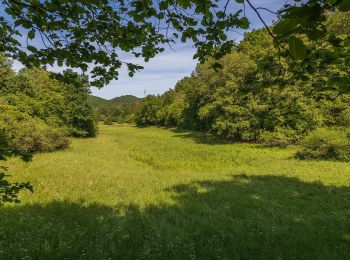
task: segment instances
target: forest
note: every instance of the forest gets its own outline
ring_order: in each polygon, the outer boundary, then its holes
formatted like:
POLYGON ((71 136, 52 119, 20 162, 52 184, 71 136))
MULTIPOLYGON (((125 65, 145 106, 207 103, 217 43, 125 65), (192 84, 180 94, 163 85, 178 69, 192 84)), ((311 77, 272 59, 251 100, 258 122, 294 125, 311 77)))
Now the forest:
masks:
POLYGON ((73 0, 0 0, 0 259, 289 259, 350 259, 350 0, 265 1, 251 0, 158 0, 73 0), (183 53, 193 55, 190 71, 183 53), (172 48, 177 45, 179 56, 172 48), (124 93, 120 97, 110 93, 124 93))
POLYGON ((113 98, 114 99, 107 100, 97 96, 89 95, 88 100, 89 104, 90 104, 94 111, 95 120, 97 121, 104 122, 104 124, 113 124, 113 122, 122 123, 134 123, 135 119, 134 117, 136 108, 142 99, 132 95, 126 95, 113 98))
POLYGON ((0 90, 1 100, 1 107, 0 124, 5 136, 7 136, 11 150, 21 154, 29 154, 35 152, 51 151, 64 148, 69 145, 69 136, 82 137, 92 137, 96 135, 97 130, 97 126, 93 116, 93 111, 88 102, 89 86, 87 79, 78 75, 72 71, 67 70, 60 74, 54 74, 44 70, 36 68, 28 69, 23 69, 16 73, 12 69, 10 61, 5 56, 1 56, 1 86, 0 90))
POLYGON ((170 90, 159 96, 148 96, 140 104, 136 113, 136 123, 141 126, 156 125, 209 132, 229 141, 257 142, 270 146, 284 147, 288 145, 294 145, 301 144, 301 149, 296 155, 300 158, 323 158, 350 161, 350 105, 350 93, 349 84, 334 80, 350 73, 349 63, 336 63, 342 57, 331 48, 318 48, 321 44, 328 45, 332 37, 350 37, 350 29, 343 24, 350 24, 350 13, 337 13, 327 16, 326 26, 331 33, 327 41, 308 42, 307 49, 315 53, 310 64, 303 67, 297 66, 293 60, 285 56, 280 56, 279 49, 273 45, 273 40, 265 29, 261 29, 246 33, 244 38, 233 52, 223 57, 219 62, 223 69, 214 70, 211 60, 204 64, 198 64, 191 76, 184 78, 177 83, 174 89, 170 90))

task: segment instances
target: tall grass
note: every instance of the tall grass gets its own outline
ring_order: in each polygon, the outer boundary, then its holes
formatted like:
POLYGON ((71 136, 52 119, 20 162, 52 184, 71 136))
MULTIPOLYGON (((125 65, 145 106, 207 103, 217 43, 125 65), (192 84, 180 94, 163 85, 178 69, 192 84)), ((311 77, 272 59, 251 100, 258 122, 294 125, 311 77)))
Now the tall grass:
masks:
POLYGON ((170 259, 230 259, 234 258, 329 259, 350 259, 350 163, 319 161, 299 161, 292 158, 295 149, 264 148, 253 144, 225 144, 208 135, 157 128, 138 128, 128 125, 101 126, 99 137, 88 139, 73 139, 71 147, 67 150, 36 155, 29 165, 14 158, 6 163, 13 174, 12 180, 31 180, 35 189, 34 194, 22 193, 22 204, 17 206, 10 205, 0 208, 0 259, 170 259))

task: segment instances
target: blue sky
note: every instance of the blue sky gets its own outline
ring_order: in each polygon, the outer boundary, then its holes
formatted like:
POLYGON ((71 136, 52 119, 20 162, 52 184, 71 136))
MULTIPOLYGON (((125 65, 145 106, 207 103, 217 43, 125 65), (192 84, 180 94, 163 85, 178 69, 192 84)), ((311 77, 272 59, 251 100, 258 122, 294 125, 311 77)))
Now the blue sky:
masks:
MULTIPOLYGON (((132 55, 123 54, 123 61, 136 63, 146 67, 134 75, 134 77, 129 77, 126 69, 122 68, 120 72, 119 80, 114 80, 107 86, 101 89, 93 88, 91 90, 93 95, 108 99, 123 95, 134 95, 140 97, 144 97, 145 90, 147 94, 161 94, 175 86, 176 82, 182 78, 191 74, 195 67, 197 62, 192 58, 195 52, 195 50, 190 43, 178 43, 172 45, 172 49, 168 48, 161 54, 152 59, 147 63, 140 59, 135 59, 132 55)), ((262 6, 271 10, 276 11, 282 7, 286 2, 286 0, 250 0, 255 7, 262 6)), ((254 12, 247 4, 245 13, 251 22, 250 29, 263 27, 263 25, 254 12)), ((267 24, 271 24, 276 19, 275 15, 261 9, 260 12, 267 24)), ((242 34, 237 34, 233 33, 232 37, 238 41, 242 38, 242 34)), ((15 61, 13 67, 17 70, 22 67, 21 64, 15 61)), ((59 71, 65 69, 55 67, 50 70, 59 71)))
MULTIPOLYGON (((191 74, 195 67, 197 62, 192 57, 196 50, 189 44, 183 44, 179 43, 171 47, 175 50, 168 49, 163 53, 146 63, 136 59, 127 59, 127 61, 133 61, 145 67, 143 70, 135 74, 133 78, 129 78, 125 69, 121 69, 119 80, 113 81, 107 86, 101 89, 92 88, 93 95, 99 96, 108 99, 113 98, 117 96, 130 94, 140 97, 144 97, 144 92, 146 89, 146 94, 161 94, 175 86, 176 82, 182 78, 191 74)), ((281 8, 287 1, 275 0, 252 0, 252 2, 256 7, 263 6, 271 10, 275 11, 281 8)), ((263 27, 263 25, 253 11, 249 9, 246 10, 246 15, 251 21, 250 29, 263 27)), ((261 13, 267 23, 271 24, 274 19, 276 19, 274 15, 266 11, 260 10, 261 13)), ((238 34, 232 36, 238 40, 239 40, 243 37, 238 34)))

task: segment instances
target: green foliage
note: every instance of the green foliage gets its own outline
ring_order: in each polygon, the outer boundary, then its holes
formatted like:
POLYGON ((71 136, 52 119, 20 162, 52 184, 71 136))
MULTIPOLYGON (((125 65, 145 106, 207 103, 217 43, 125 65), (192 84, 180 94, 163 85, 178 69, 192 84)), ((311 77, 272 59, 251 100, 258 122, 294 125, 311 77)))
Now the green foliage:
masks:
POLYGON ((291 36, 288 41, 289 49, 289 51, 292 57, 296 60, 302 60, 305 58, 307 50, 306 51, 306 47, 301 39, 291 36))
POLYGON ((30 154, 34 152, 45 152, 68 147, 69 143, 66 133, 62 130, 48 125, 38 118, 34 118, 22 112, 16 111, 15 107, 4 105, 0 105, 0 128, 3 129, 5 135, 8 141, 8 147, 11 151, 15 151, 18 153, 30 154))
POLYGON ((130 106, 134 105, 140 101, 140 98, 136 97, 132 95, 125 95, 117 97, 111 99, 111 101, 121 105, 130 106))
POLYGON ((274 131, 272 132, 266 131, 262 131, 259 136, 259 141, 263 144, 267 146, 275 146, 284 148, 291 144, 296 143, 298 142, 299 138, 294 130, 286 128, 276 127, 274 131))
MULTIPOLYGON (((53 151, 57 149, 62 149, 68 147, 69 143, 68 135, 81 136, 95 136, 97 129, 96 124, 93 118, 93 111, 86 101, 89 93, 89 85, 86 78, 82 77, 71 71, 65 71, 64 73, 54 75, 46 71, 37 68, 23 69, 17 74, 12 70, 10 61, 4 56, 0 54, 0 160, 5 160, 10 156, 20 156, 23 160, 28 161, 31 159, 32 153, 53 151)), ((7 168, 0 166, 0 205, 6 202, 19 202, 18 193, 22 190, 26 189, 32 191, 32 187, 30 183, 11 183, 8 179, 7 168)))
POLYGON ((136 113, 136 124, 142 126, 158 124, 158 116, 157 114, 161 108, 161 103, 159 99, 159 97, 150 95, 143 99, 143 100, 138 107, 136 113))
POLYGON ((330 159, 344 161, 350 161, 350 131, 342 128, 318 128, 309 134, 301 143, 301 149, 297 152, 296 157, 303 159, 330 159))
POLYGON ((94 137, 97 132, 97 125, 94 119, 93 110, 88 101, 89 94, 90 94, 88 78, 79 75, 70 70, 66 70, 61 74, 57 74, 53 76, 58 79, 63 86, 65 90, 64 97, 65 109, 61 112, 63 112, 64 123, 68 126, 69 131, 73 136, 82 137, 94 137))
POLYGON ((104 125, 113 125, 113 121, 111 117, 106 117, 104 121, 103 120, 104 125))
POLYGON ((134 116, 137 106, 141 99, 131 95, 127 95, 114 98, 110 100, 106 100, 102 98, 89 95, 88 102, 94 111, 94 116, 97 121, 104 121, 108 116, 111 121, 121 123, 129 123, 134 122, 134 116))
POLYGON ((125 117, 121 120, 123 121, 118 121, 118 123, 126 123, 130 124, 135 122, 135 115, 133 114, 127 114, 129 115, 125 115, 125 117))
MULTIPOLYGON (((245 30, 249 29, 250 21, 245 15, 245 11, 248 6, 261 18, 260 9, 252 4, 249 0, 229 1, 225 4, 220 4, 215 1, 197 1, 193 0, 185 1, 176 0, 148 1, 141 0, 119 1, 78 0, 74 1, 63 1, 58 4, 54 1, 22 0, 24 1, 1 1, 3 13, 0 17, 0 52, 4 52, 19 60, 27 66, 48 64, 52 65, 56 63, 60 66, 64 65, 86 71, 92 66, 91 74, 94 86, 100 87, 117 78, 119 74, 118 70, 125 64, 131 76, 144 67, 131 63, 123 62, 120 58, 120 52, 128 52, 147 61, 163 51, 163 44, 179 41, 184 42, 191 41, 198 51, 194 56, 202 63, 212 56, 217 60, 229 53, 234 45, 232 38, 232 30, 241 29, 245 30), (173 35, 169 35, 169 29, 170 27, 173 35)), ((309 59, 311 52, 306 52, 306 45, 304 40, 322 40, 327 34, 327 29, 324 25, 327 13, 337 11, 345 12, 349 11, 348 0, 317 0, 299 1, 295 0, 298 4, 285 4, 278 13, 279 21, 272 32, 268 28, 270 36, 274 38, 275 44, 280 46, 289 45, 290 55, 296 59, 305 59, 304 64, 313 64, 309 59)), ((332 46, 333 51, 340 52, 346 49, 341 44, 332 46)), ((212 67, 220 67, 218 62, 214 62, 212 67)))
MULTIPOLYGON (((66 128, 69 134, 73 136, 91 137, 96 135, 97 129, 93 114, 93 110, 88 103, 89 87, 90 87, 86 77, 83 77, 69 70, 67 70, 60 74, 53 74, 37 68, 23 69, 16 75, 15 72, 6 85, 0 88, 0 96, 7 101, 8 104, 15 106, 17 110, 31 116, 42 120, 53 127, 66 128)), ((4 57, 2 59, 7 60, 4 57)))
POLYGON ((225 139, 247 141, 259 141, 268 145, 285 146, 289 144, 296 144, 311 131, 322 126, 347 125, 350 102, 350 95, 345 90, 343 84, 331 83, 333 78, 346 78, 350 73, 349 67, 341 63, 333 64, 337 57, 330 48, 326 53, 323 48, 319 48, 320 42, 307 42, 307 49, 314 49, 314 55, 329 57, 322 62, 316 57, 312 66, 307 64, 301 65, 287 56, 279 56, 279 49, 274 46, 273 40, 265 30, 256 30, 245 34, 244 38, 234 51, 219 60, 222 69, 214 70, 211 65, 217 61, 212 60, 204 64, 199 64, 192 75, 178 82, 174 90, 167 91, 164 95, 143 101, 140 106, 140 113, 136 114, 136 122, 141 125, 157 125, 172 126, 210 132, 225 139))
POLYGON ((346 108, 348 109, 343 110, 339 117, 338 117, 336 122, 337 122, 338 125, 346 127, 350 127, 350 107, 346 108))
POLYGON ((326 23, 328 30, 328 32, 337 35, 345 35, 350 36, 350 29, 348 25, 348 21, 350 20, 350 12, 336 12, 331 15, 329 15, 327 20, 326 23))
POLYGON ((183 127, 185 123, 184 124, 184 119, 183 117, 185 109, 185 106, 184 97, 183 93, 179 92, 180 93, 171 93, 172 97, 170 97, 172 102, 168 104, 164 104, 164 102, 168 102, 171 100, 166 101, 167 97, 164 97, 163 104, 162 108, 158 114, 158 118, 160 118, 165 126, 176 126, 183 127))
POLYGON ((88 96, 88 101, 91 106, 95 109, 99 108, 102 109, 107 109, 109 107, 110 103, 109 101, 100 97, 95 96, 91 95, 88 96))

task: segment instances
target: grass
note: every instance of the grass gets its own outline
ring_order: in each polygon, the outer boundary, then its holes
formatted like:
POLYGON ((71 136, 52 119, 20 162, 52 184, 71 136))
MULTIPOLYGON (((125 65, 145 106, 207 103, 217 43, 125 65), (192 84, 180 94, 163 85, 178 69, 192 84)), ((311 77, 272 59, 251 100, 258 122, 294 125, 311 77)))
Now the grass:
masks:
POLYGON ((34 194, 22 193, 22 205, 10 205, 0 208, 0 259, 254 259, 350 259, 350 163, 323 161, 299 161, 292 158, 294 150, 265 148, 252 144, 224 144, 207 135, 159 128, 138 128, 127 125, 109 126, 100 126, 100 136, 90 139, 73 139, 71 147, 67 150, 36 155, 32 163, 26 164, 16 159, 7 162, 14 180, 31 180, 35 189, 34 194))

